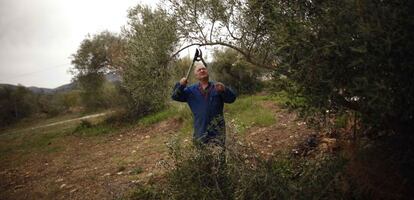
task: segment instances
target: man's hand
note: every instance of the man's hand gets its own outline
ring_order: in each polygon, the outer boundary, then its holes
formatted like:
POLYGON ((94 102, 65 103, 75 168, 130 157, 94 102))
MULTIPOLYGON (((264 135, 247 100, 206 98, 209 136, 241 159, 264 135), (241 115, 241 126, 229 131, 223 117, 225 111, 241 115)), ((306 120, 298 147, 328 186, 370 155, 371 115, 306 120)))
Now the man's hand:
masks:
POLYGON ((179 83, 181 84, 179 85, 186 86, 188 82, 186 78, 182 78, 179 83))
POLYGON ((225 88, 224 84, 220 82, 217 82, 215 85, 215 87, 216 91, 220 93, 220 92, 224 92, 225 88))

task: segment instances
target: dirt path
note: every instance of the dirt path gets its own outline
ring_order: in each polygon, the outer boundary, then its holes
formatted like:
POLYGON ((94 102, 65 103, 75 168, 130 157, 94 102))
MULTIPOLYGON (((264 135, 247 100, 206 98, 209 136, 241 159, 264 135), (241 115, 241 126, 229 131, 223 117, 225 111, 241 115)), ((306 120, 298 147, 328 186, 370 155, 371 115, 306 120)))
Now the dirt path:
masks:
POLYGON ((70 122, 83 120, 88 119, 99 117, 107 115, 111 113, 113 113, 113 111, 109 111, 111 112, 98 113, 98 114, 89 115, 77 118, 66 120, 61 121, 48 124, 36 127, 31 128, 29 128, 33 130, 34 129, 42 128, 51 126, 58 125, 70 122))
POLYGON ((114 112, 115 111, 108 111, 110 112, 106 112, 95 114, 85 116, 71 119, 65 120, 60 121, 47 124, 39 126, 32 127, 15 131, 7 132, 7 131, 2 133, 2 134, 6 133, 10 134, 14 134, 20 132, 24 132, 29 130, 33 130, 37 129, 42 128, 59 125, 67 123, 79 121, 87 119, 91 119, 105 116, 114 112))

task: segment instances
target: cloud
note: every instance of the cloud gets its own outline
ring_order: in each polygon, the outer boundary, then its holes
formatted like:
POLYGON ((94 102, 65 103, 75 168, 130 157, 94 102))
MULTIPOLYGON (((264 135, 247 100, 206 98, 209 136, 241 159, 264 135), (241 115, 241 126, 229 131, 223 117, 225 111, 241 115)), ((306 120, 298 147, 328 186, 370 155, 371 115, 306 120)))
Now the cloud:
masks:
POLYGON ((47 0, 37 0, 33 1, 21 0, 0 1, 0 83, 10 83, 15 84, 20 83, 26 86, 56 87, 69 82, 72 76, 67 72, 70 67, 70 56, 75 53, 80 43, 87 34, 95 34, 102 31, 107 30, 114 32, 119 32, 121 26, 126 24, 127 20, 127 9, 134 6, 138 3, 136 0, 73 0, 69 1, 47 0), (62 66, 55 68, 52 66, 62 66))
POLYGON ((45 68, 58 64, 68 63, 66 52, 60 49, 68 46, 63 41, 68 37, 66 23, 66 19, 61 17, 59 13, 61 9, 53 0, 31 1, 13 0, 15 1, 2 1, 0 12, 0 29, 2 30, 0 34, 0 81, 16 84, 21 83, 25 85, 36 85, 50 87, 61 84, 70 80, 70 75, 66 73, 66 70, 50 70, 39 74, 33 73, 45 68), (55 75, 63 81, 52 83, 51 75, 55 75), (30 76, 20 76, 26 73, 33 74, 30 76))

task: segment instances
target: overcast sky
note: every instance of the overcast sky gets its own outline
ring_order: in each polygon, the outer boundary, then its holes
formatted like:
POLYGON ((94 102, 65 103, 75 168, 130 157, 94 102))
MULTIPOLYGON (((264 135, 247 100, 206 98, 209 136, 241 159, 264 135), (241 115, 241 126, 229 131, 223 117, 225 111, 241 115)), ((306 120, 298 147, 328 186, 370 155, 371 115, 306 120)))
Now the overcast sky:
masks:
POLYGON ((126 16, 128 9, 140 3, 155 6, 155 0, 36 0, 0 0, 0 83, 19 84, 26 86, 33 86, 49 88, 54 88, 70 82, 72 77, 68 71, 70 67, 70 56, 75 53, 80 43, 88 33, 93 34, 106 30, 114 32, 120 32, 120 27, 126 24, 127 20, 126 16))

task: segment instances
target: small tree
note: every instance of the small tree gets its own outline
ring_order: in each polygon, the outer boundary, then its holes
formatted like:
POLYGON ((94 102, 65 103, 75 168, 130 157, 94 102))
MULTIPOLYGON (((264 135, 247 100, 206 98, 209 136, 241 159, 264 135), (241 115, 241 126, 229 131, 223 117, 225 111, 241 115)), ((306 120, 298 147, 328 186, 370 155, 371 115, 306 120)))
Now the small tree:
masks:
POLYGON ((120 61, 122 58, 123 40, 115 34, 106 31, 93 36, 89 36, 83 40, 79 48, 76 53, 72 55, 72 63, 74 67, 71 72, 75 76, 74 80, 78 82, 82 90, 81 98, 88 110, 93 110, 95 109, 110 106, 105 102, 103 90, 105 79, 105 74, 112 71, 120 70, 120 61))
POLYGON ((140 116, 158 110, 164 106, 169 95, 170 87, 168 84, 169 74, 168 63, 170 59, 170 55, 173 50, 174 45, 177 40, 175 30, 175 21, 167 15, 165 11, 160 9, 153 10, 139 5, 129 11, 129 26, 124 29, 124 35, 127 41, 125 58, 123 64, 124 68, 122 71, 123 85, 128 92, 129 96, 132 101, 129 105, 133 115, 140 116))

